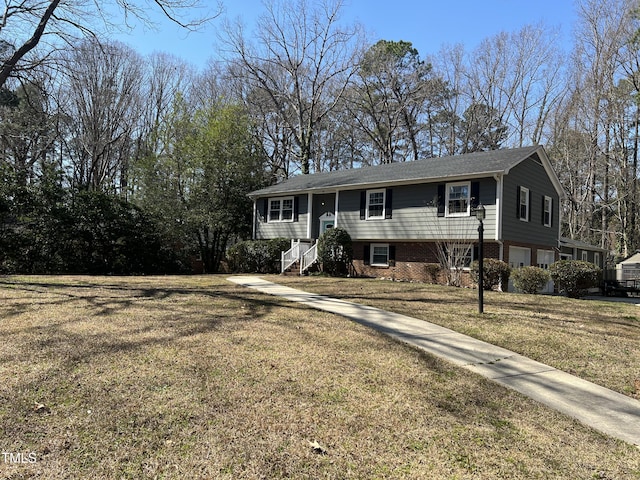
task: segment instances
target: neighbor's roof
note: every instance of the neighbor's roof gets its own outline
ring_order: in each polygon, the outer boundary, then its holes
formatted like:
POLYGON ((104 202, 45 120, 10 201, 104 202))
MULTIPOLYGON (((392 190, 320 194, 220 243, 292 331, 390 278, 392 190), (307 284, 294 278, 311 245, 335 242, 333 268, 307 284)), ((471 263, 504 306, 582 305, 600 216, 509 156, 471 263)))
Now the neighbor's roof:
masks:
POLYGON ((636 252, 629 257, 625 259, 618 263, 619 264, 636 264, 640 263, 640 252, 636 252))
POLYGON ((536 153, 549 172, 560 195, 562 195, 561 187, 549 164, 546 154, 540 145, 520 148, 497 150, 453 156, 431 158, 414 161, 388 164, 322 173, 295 176, 282 182, 250 193, 250 197, 254 198, 276 194, 285 194, 320 191, 329 191, 337 189, 354 189, 362 186, 404 184, 450 178, 456 178, 488 176, 496 174, 507 174, 509 170, 536 153))
POLYGON ((571 239, 567 237, 560 237, 559 240, 561 246, 571 248, 576 248, 584 250, 597 251, 608 252, 609 250, 601 247, 595 246, 586 242, 574 239, 571 239))

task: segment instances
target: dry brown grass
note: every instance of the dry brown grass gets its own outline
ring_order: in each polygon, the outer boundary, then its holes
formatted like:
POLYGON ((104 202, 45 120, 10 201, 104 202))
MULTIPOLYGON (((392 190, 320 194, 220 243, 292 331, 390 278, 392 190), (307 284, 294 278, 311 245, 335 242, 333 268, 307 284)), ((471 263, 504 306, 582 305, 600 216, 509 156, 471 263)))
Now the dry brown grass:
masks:
MULTIPOLYGON (((516 393, 405 346, 350 321, 238 287, 219 277, 94 278, 90 277, 12 277, 0 279, 0 451, 36 455, 36 463, 12 464, 0 457, 0 478, 82 478, 103 479, 126 478, 428 478, 617 479, 640 478, 640 450, 591 430, 516 393)), ((305 287, 335 288, 355 297, 347 288, 372 288, 382 284, 349 283, 331 287, 331 282, 313 278, 305 287)), ((442 299, 439 308, 469 318, 466 305, 442 299)), ((395 283, 381 287, 393 300, 395 283)), ((522 307, 524 317, 537 317, 522 307)))
POLYGON ((624 394, 640 399, 640 306, 603 300, 577 300, 564 297, 493 292, 485 292, 484 315, 477 314, 477 290, 464 289, 417 283, 406 283, 367 279, 340 279, 321 277, 293 277, 271 276, 270 280, 298 288, 370 305, 429 321, 508 349, 624 394))

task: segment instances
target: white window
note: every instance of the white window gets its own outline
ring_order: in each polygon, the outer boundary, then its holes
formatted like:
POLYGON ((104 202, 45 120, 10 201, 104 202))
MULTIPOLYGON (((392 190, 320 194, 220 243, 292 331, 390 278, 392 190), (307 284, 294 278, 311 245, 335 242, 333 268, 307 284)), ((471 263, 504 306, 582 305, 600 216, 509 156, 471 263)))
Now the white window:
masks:
POLYGON ((581 253, 581 260, 586 262, 587 260, 588 262, 588 252, 583 250, 581 253))
POLYGON ((530 206, 529 201, 529 189, 525 187, 520 187, 519 216, 520 220, 525 221, 529 221, 529 210, 530 206))
POLYGON ((456 216, 470 216, 470 182, 461 182, 459 183, 448 183, 446 186, 446 209, 445 216, 449 217, 456 216))
POLYGON ((455 244, 450 246, 450 256, 449 260, 450 264, 450 268, 455 269, 469 269, 473 260, 473 245, 469 244, 455 244))
POLYGON ((289 222, 293 221, 294 215, 294 197, 283 197, 285 198, 273 199, 269 199, 268 206, 268 222, 289 222))
POLYGON ((596 253, 598 252, 594 253, 594 262, 593 262, 596 266, 600 266, 600 253, 596 253))
POLYGON ((385 195, 386 193, 384 189, 378 190, 367 190, 366 213, 366 219, 385 219, 385 195))
POLYGON ((544 226, 551 227, 552 225, 552 207, 553 203, 551 197, 545 196, 544 199, 543 223, 544 226))
POLYGON ((371 244, 370 253, 370 264, 373 266, 389 266, 389 244, 371 244))

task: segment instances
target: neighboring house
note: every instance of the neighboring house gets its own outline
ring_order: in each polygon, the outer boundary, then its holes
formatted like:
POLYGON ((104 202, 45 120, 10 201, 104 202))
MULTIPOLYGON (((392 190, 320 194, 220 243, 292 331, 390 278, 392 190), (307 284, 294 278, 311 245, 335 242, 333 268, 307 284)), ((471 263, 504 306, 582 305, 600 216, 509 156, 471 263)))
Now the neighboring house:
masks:
POLYGON ((251 193, 254 204, 253 239, 284 237, 312 243, 328 228, 341 227, 348 231, 353 241, 355 271, 360 275, 408 280, 429 281, 428 264, 438 263, 437 250, 444 245, 455 245, 453 255, 459 254, 466 268, 477 255, 478 221, 473 214, 476 207, 480 203, 487 209, 484 224, 484 256, 503 260, 513 267, 533 265, 549 265, 557 260, 559 233, 559 205, 563 190, 542 146, 499 150, 308 175, 301 175, 251 193))
POLYGON ((568 237, 560 237, 560 260, 577 260, 586 261, 595 264, 601 269, 605 269, 609 254, 608 250, 603 248, 597 247, 581 241, 567 238, 568 237))
POLYGON ((615 279, 619 281, 629 282, 630 281, 636 282, 640 281, 640 252, 636 252, 620 262, 616 266, 616 274, 615 279))

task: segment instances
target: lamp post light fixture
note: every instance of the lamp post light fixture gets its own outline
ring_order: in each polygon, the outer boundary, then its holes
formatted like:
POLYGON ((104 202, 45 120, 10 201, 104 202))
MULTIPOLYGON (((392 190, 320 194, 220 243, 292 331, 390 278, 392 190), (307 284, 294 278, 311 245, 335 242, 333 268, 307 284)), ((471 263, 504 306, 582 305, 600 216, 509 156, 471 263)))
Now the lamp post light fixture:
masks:
POLYGON ((483 221, 486 216, 486 208, 480 203, 475 210, 475 214, 476 218, 479 222, 478 231, 479 244, 478 251, 478 286, 479 290, 478 295, 478 310, 481 315, 484 311, 483 298, 484 285, 483 278, 484 274, 483 261, 483 236, 484 230, 483 221))

